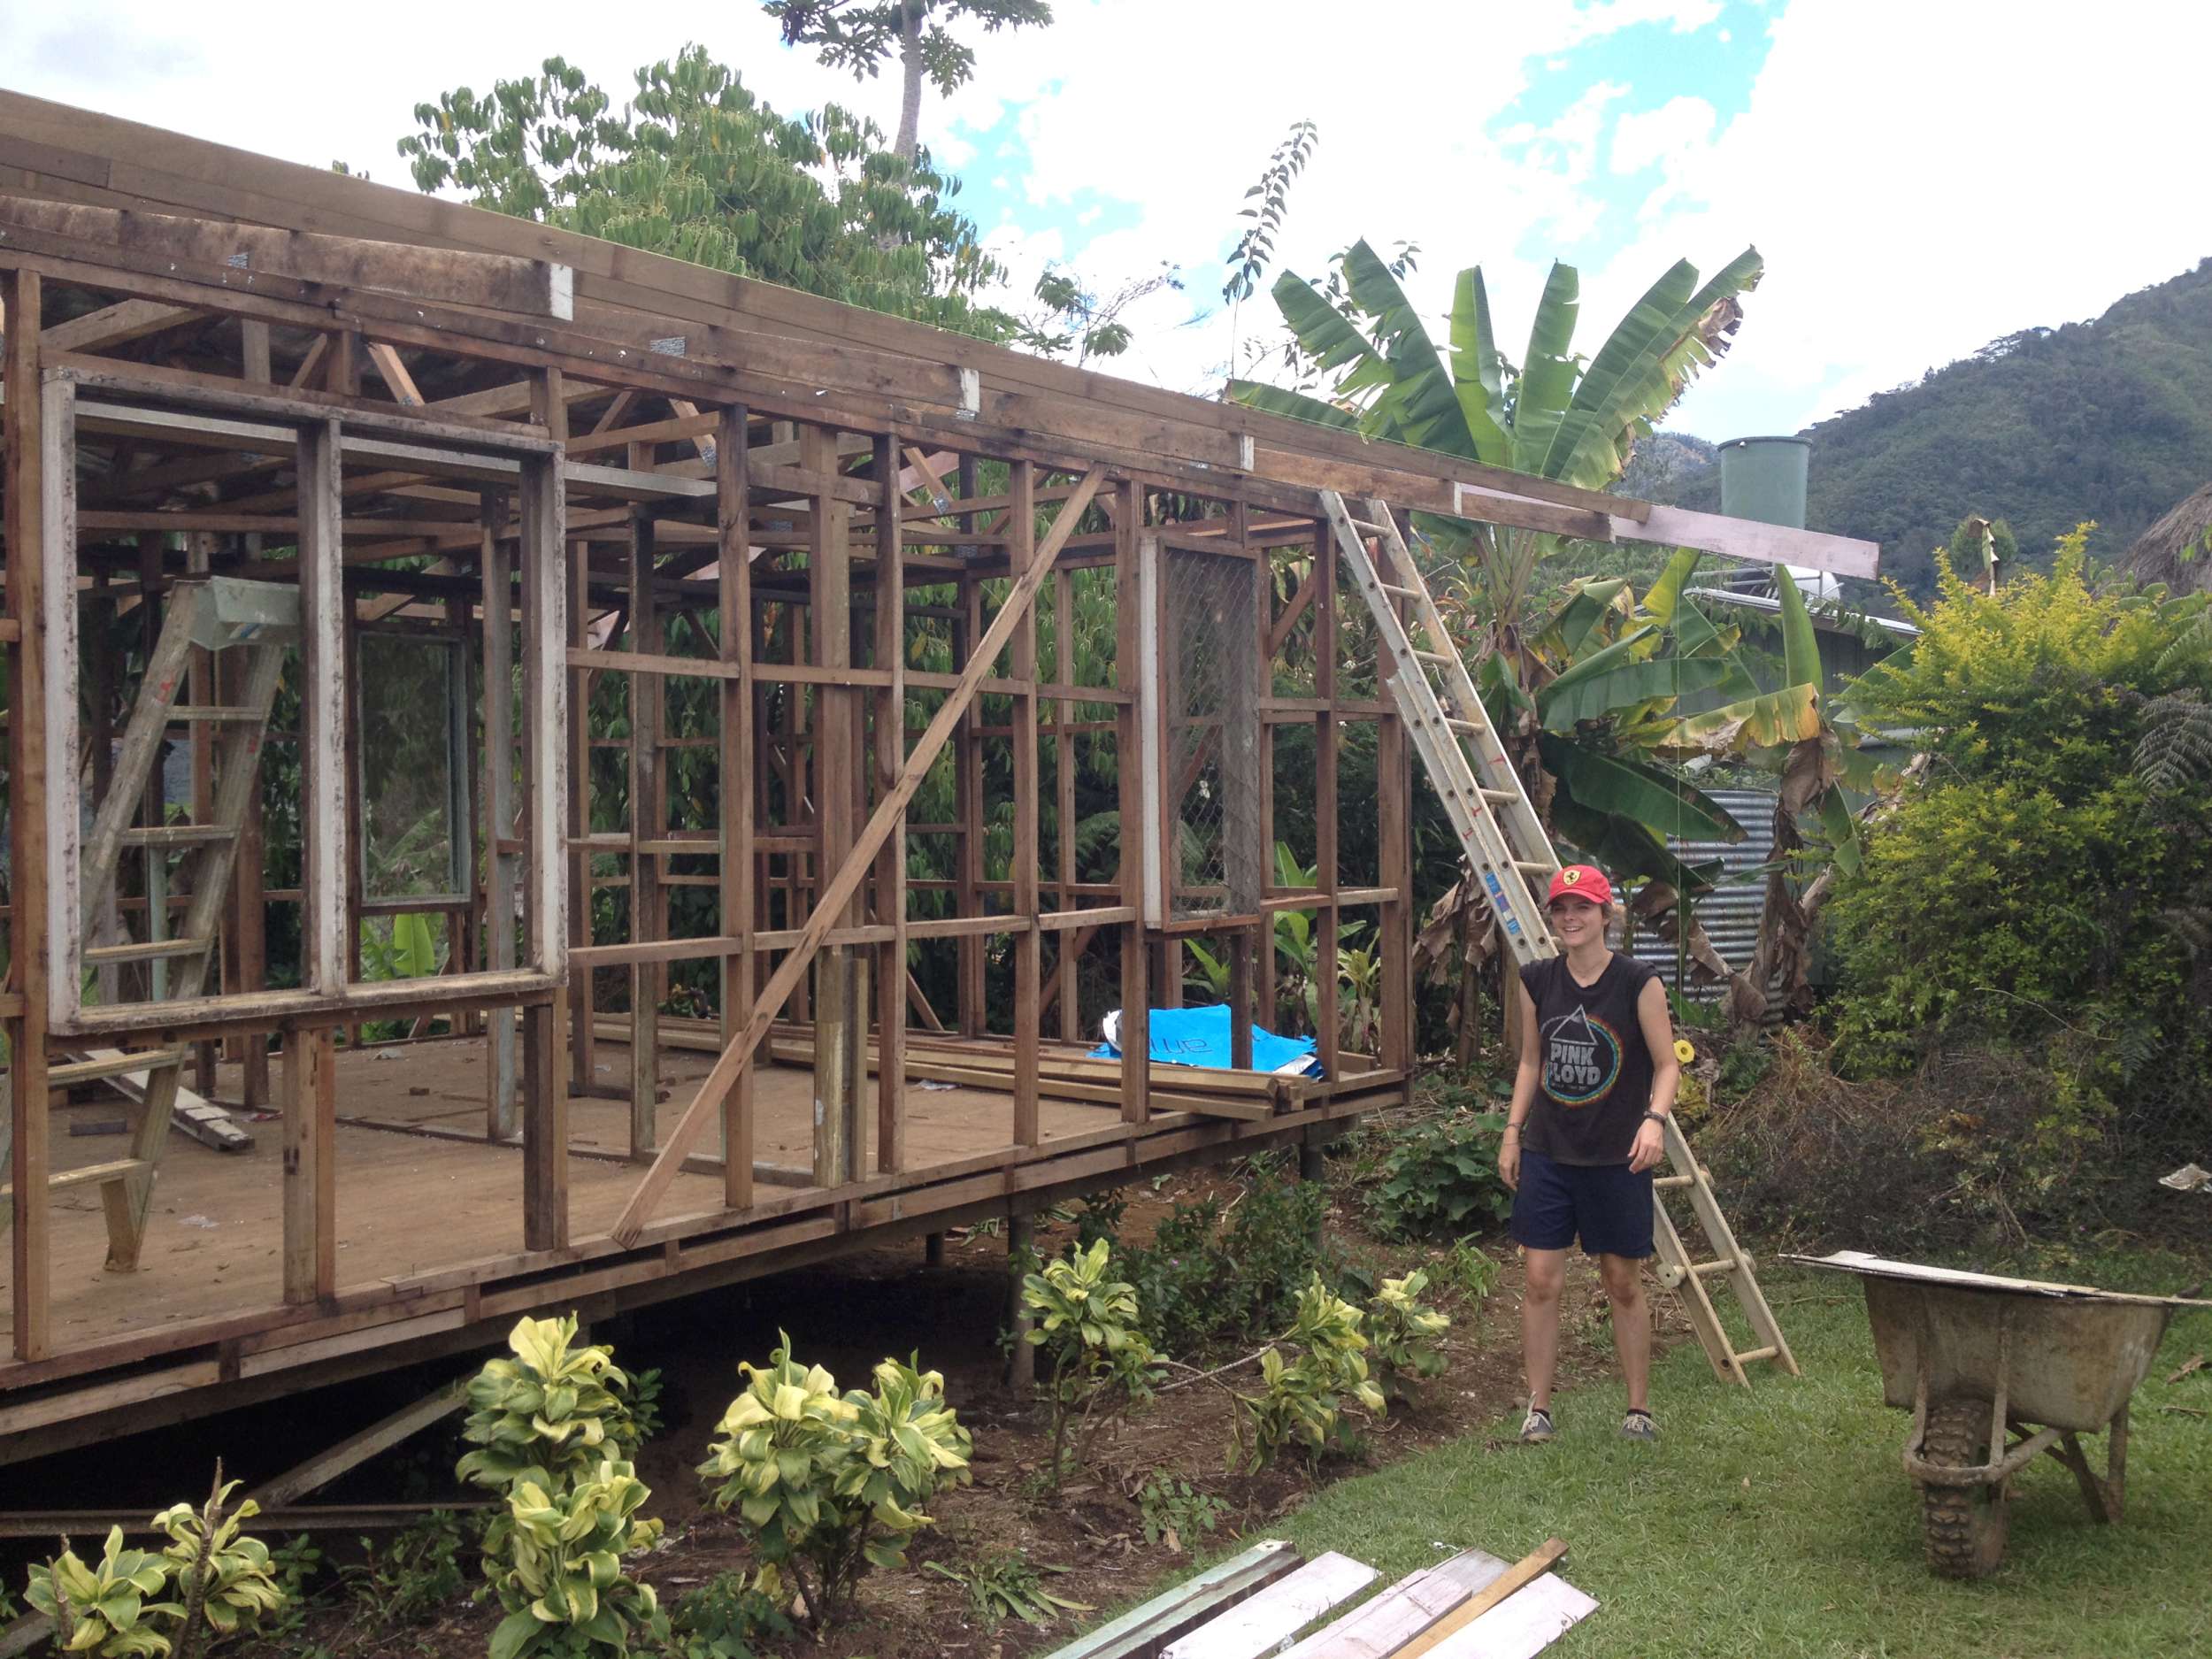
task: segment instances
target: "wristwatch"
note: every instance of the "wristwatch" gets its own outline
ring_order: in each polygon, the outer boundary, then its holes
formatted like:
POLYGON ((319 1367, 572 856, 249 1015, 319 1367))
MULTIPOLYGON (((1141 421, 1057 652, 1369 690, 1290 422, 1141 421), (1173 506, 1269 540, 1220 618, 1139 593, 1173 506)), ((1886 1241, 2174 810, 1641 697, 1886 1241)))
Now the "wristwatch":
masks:
POLYGON ((1663 1127, 1667 1119, 1665 1114, 1647 1110, 1642 1115, 1641 1121, 1659 1124, 1663 1127))

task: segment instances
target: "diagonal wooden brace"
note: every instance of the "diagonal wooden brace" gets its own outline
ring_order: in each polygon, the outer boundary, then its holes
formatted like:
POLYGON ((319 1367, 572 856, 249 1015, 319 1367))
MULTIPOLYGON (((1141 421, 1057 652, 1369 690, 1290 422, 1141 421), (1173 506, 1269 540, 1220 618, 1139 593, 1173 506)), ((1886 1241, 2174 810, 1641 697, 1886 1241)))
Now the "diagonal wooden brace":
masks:
POLYGON ((835 874, 819 893, 800 938, 760 993, 745 1027, 727 1046, 672 1131, 610 1233, 624 1248, 633 1244, 787 998, 809 968, 817 950, 868 874, 879 852, 1018 626, 1027 618, 1037 594, 1105 477, 1103 467, 1093 467, 1070 495, 1031 563, 1013 586, 988 630, 972 649, 961 676, 909 755, 897 784, 879 805, 835 874))

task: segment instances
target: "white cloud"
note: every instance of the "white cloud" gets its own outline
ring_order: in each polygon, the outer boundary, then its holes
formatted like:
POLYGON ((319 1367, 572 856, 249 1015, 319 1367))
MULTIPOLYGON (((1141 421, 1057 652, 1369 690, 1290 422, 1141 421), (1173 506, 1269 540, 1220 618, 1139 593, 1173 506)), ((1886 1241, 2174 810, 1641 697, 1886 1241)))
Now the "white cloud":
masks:
POLYGON ((1685 406, 1680 423, 1718 438, 1748 429, 1793 428, 1961 357, 2001 334, 2093 316, 2124 293, 2177 273, 2212 250, 2202 215, 2180 207, 2201 149, 2202 65, 2212 55, 2212 8, 2113 0, 2090 18, 2044 4, 2010 11, 2000 28, 1979 9, 1908 0, 1799 0, 1772 23, 1772 46, 1747 111, 1678 169, 1683 196, 1601 273, 1600 284, 1617 303, 1682 251, 1716 261, 1755 240, 1769 265, 1732 356, 1685 406))
POLYGON ((1610 169, 1615 174, 1632 175, 1655 164, 1674 163, 1709 141, 1717 116, 1713 105, 1700 96, 1677 96, 1655 110, 1625 113, 1616 123, 1609 158, 1610 169))

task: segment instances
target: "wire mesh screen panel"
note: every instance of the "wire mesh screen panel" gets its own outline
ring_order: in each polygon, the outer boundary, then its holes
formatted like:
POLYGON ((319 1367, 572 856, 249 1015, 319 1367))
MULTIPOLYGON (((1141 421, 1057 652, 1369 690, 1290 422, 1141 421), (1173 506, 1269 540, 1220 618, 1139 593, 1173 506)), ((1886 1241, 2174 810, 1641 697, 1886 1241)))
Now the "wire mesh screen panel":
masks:
POLYGON ((1253 565, 1248 559, 1170 548, 1163 550, 1162 627, 1169 849, 1166 863, 1168 915, 1174 921, 1256 915, 1263 895, 1266 834, 1261 818, 1263 753, 1257 703, 1256 615, 1253 565))

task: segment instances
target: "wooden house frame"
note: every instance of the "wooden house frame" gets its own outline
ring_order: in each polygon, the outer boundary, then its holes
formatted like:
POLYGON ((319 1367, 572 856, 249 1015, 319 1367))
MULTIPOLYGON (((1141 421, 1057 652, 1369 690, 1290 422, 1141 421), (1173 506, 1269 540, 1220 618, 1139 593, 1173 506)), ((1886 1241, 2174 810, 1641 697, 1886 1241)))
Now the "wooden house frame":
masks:
MULTIPOLYGON (((8 872, 8 1318, 0 1348, 0 1463, 492 1340, 520 1312, 575 1308, 589 1317, 1204 1161, 1334 1136, 1357 1114, 1406 1098, 1412 1054, 1408 744, 1363 619, 1340 593, 1317 490, 1597 539, 1637 538, 1870 574, 1866 544, 1649 506, 1164 392, 530 223, 0 93, 0 326, 4 328, 8 872), (299 633, 296 745, 301 872, 272 886, 250 812, 220 924, 219 987, 180 1000, 88 968, 80 853, 129 700, 113 642, 217 579, 296 589, 299 633), (396 627, 450 652, 456 895, 376 896, 364 884, 363 642, 396 627), (114 1052, 189 1056, 200 1091, 272 1113, 273 1148, 159 1153, 158 1092, 147 1087, 124 1160, 73 1146, 68 1095, 123 1074, 114 1052), (1146 1010, 1180 999, 1186 940, 1203 934, 1226 960, 1239 1068, 1215 1071, 1093 1059, 1078 964, 1125 1010, 1125 1048, 1147 1053, 1146 1010), (1250 1071, 1253 1015, 1278 1005, 1272 915, 1314 916, 1321 1079, 1250 1071), (1178 908, 1176 816, 1195 778, 1233 748, 1246 780, 1220 833, 1234 872, 1195 909, 1178 908), (1216 713, 1176 705, 1171 565, 1196 559, 1225 617, 1216 713), (1272 756, 1290 731, 1317 771, 1314 884, 1273 883, 1272 756), (1117 756, 1122 854, 1110 880, 1079 880, 1071 781, 1085 745, 1117 756), (362 920, 426 910, 445 916, 448 970, 426 978, 365 977, 362 920), (1373 1052, 1343 1048, 1335 1008, 1340 927, 1371 926, 1384 966, 1373 1052), (688 746, 713 756, 715 822, 673 822, 670 758, 688 746), (1085 597, 1111 605, 1110 674, 1079 680, 1071 620, 1085 597), (1373 727, 1377 798, 1340 803, 1339 754, 1356 726, 1373 727), (299 907, 297 983, 272 986, 265 928, 271 904, 299 907), (664 1011, 673 965, 714 964, 711 1017, 664 1011), (950 952, 953 1005, 933 1009, 908 973, 913 951, 950 952), (715 930, 674 937, 669 895, 688 886, 713 895, 715 930), (1371 813, 1372 867, 1342 869, 1344 811, 1371 813), (672 687, 717 710, 710 732, 668 733, 672 687), (909 803, 950 764, 952 819, 913 822, 909 803), (443 1028, 419 1044, 362 1046, 365 1022, 443 1028), (910 877, 910 841, 949 849, 942 881, 910 877), (595 895, 620 891, 624 937, 594 932, 595 895), (995 832, 1017 849, 994 880, 983 849, 995 832), (592 713, 618 687, 619 733, 592 713)), ((191 703, 230 696, 224 650, 193 647, 191 703)), ((208 744, 194 740, 195 802, 216 786, 208 744)), ((157 885, 134 899, 147 928, 174 902, 157 885)))

